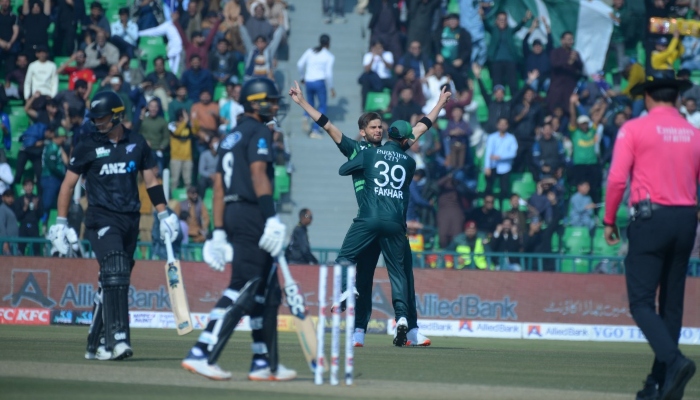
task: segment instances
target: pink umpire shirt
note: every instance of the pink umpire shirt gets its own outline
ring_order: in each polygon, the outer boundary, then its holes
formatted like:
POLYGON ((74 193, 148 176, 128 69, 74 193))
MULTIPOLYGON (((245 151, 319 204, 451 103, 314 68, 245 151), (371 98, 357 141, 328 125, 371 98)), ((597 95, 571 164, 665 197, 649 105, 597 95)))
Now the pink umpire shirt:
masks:
POLYGON ((631 176, 630 206, 649 197, 652 203, 671 206, 697 206, 697 184, 700 177, 700 131, 689 124, 676 108, 668 106, 654 107, 648 115, 627 122, 620 128, 615 144, 611 166, 608 177, 604 220, 605 224, 613 224, 626 187, 627 179, 631 176))

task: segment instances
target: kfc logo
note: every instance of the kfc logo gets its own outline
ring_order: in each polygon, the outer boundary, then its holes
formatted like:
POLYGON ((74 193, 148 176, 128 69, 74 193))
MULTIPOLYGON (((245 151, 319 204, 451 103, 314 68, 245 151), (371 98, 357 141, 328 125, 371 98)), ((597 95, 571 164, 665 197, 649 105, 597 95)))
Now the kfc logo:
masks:
POLYGON ((27 325, 50 325, 50 310, 46 309, 15 308, 0 308, 0 324, 27 325))

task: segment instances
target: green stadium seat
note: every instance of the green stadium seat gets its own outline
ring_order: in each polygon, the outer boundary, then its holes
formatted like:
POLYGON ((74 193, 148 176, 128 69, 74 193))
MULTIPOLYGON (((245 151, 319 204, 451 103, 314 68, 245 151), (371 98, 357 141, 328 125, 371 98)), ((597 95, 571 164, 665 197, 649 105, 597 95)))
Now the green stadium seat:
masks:
POLYGON ((11 134, 13 138, 17 138, 30 126, 30 121, 26 114, 20 115, 12 113, 8 115, 11 130, 11 134))
POLYGON ((57 217, 57 210, 55 209, 51 209, 49 213, 47 223, 47 227, 50 227, 54 225, 57 217))
POLYGON ((193 247, 191 250, 191 260, 194 261, 201 262, 203 261, 202 248, 201 246, 196 246, 198 247, 193 247))
POLYGON ((391 97, 390 93, 387 90, 382 92, 369 92, 367 95, 365 107, 365 112, 380 111, 387 111, 389 108, 391 97))
POLYGON ((567 259, 561 260, 561 265, 560 272, 567 273, 587 273, 591 272, 590 267, 589 261, 582 259, 576 258, 574 259, 567 259))
POLYGON ((551 243, 552 253, 559 253, 560 249, 559 247, 560 242, 560 238, 558 233, 554 232, 552 236, 551 243))
POLYGON ((563 239, 563 244, 565 249, 565 253, 570 254, 586 254, 591 252, 591 239, 589 229, 585 227, 574 227, 570 226, 565 228, 563 239))
POLYGON ((617 256, 621 247, 621 243, 611 246, 606 243, 604 236, 604 229, 598 228, 595 232, 593 237, 592 248, 593 246, 592 254, 599 256, 617 256))
POLYGON ((290 176, 287 171, 286 166, 275 166, 274 172, 275 176, 274 189, 273 198, 276 202, 279 200, 282 194, 289 193, 291 184, 290 176))
MULTIPOLYGON (((57 67, 60 67, 62 64, 70 59, 70 57, 62 56, 57 56, 53 58, 53 60, 57 67)), ((68 77, 68 75, 62 75, 59 75, 59 79, 65 78, 66 80, 68 77)))
POLYGON ((214 101, 218 102, 219 100, 220 99, 226 96, 226 86, 220 83, 216 85, 214 89, 213 100, 214 101))
POLYGON ((440 118, 436 121, 437 125, 437 129, 441 131, 446 129, 448 124, 448 120, 444 118, 440 118))
POLYGON ((139 48, 143 51, 142 56, 143 59, 147 60, 147 64, 152 64, 152 60, 159 56, 164 56, 167 54, 166 50, 166 46, 162 37, 142 37, 139 43, 139 48))
POLYGON ((59 93, 61 91, 68 90, 69 88, 69 81, 67 80, 59 80, 58 89, 59 93))
POLYGON ((172 194, 171 199, 179 201, 182 201, 187 199, 187 195, 186 190, 185 188, 177 188, 171 190, 172 194))
POLYGON ((206 189, 204 197, 203 202, 207 209, 211 209, 213 206, 213 189, 211 188, 207 188, 209 189, 206 189))
POLYGON ((239 62, 238 67, 238 72, 239 82, 243 82, 243 81, 245 74, 245 63, 243 62, 239 62))
POLYGON ((616 215, 616 222, 619 228, 620 227, 625 227, 629 225, 630 218, 629 211, 628 207, 624 204, 621 204, 616 215))
POLYGON ((511 188, 511 192, 518 194, 522 198, 526 200, 530 198, 536 191, 536 182, 532 181, 524 180, 518 180, 513 182, 511 188))

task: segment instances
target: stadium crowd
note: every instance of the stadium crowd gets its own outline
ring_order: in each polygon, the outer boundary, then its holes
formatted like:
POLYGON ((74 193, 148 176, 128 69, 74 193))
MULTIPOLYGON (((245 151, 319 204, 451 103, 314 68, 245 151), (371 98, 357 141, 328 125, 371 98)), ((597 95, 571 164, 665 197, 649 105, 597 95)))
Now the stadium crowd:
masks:
MULTIPOLYGON (((461 253, 553 253, 617 255, 625 252, 625 245, 611 248, 603 243, 601 224, 605 177, 619 127, 627 121, 645 113, 643 101, 629 92, 654 69, 675 69, 682 79, 700 78, 700 37, 647 33, 649 17, 699 18, 700 8, 691 0, 611 0, 613 31, 603 71, 586 71, 581 54, 574 49, 574 26, 554 37, 549 19, 527 12, 516 20, 498 1, 446 0, 361 0, 355 11, 369 14, 370 42, 358 80, 364 111, 380 113, 387 125, 400 118, 414 123, 433 107, 446 84, 454 95, 437 124, 410 149, 419 167, 411 187, 408 221, 409 234, 414 251, 449 250, 461 253)), ((181 216, 185 241, 202 242, 210 227, 211 181, 219 138, 233 129, 242 110, 238 100, 241 84, 247 77, 263 75, 275 79, 277 60, 286 58, 289 28, 288 4, 281 0, 97 1, 71 0, 0 0, 0 69, 5 82, 0 87, 0 117, 4 149, 0 154, 0 222, 14 214, 19 231, 0 231, 0 236, 41 237, 41 226, 50 225, 57 194, 71 149, 91 123, 84 118, 91 94, 101 90, 115 90, 126 104, 126 125, 146 136, 162 168, 170 169, 171 209, 181 216)), ((276 199, 289 192, 289 157, 279 125, 273 122, 278 158, 276 199)), ((696 85, 682 95, 681 111, 695 127, 700 127, 700 87, 696 85)), ((325 22, 346 23, 343 1, 323 1, 325 22)), ((143 191, 141 241, 150 242, 154 211, 143 191)), ((461 258, 452 264, 459 269, 473 262, 478 269, 495 266, 484 255, 461 258)), ((617 215, 622 227, 629 217, 624 206, 617 215)), ((317 126, 308 126, 311 138, 320 137, 317 126)), ((519 268, 515 261, 504 267, 519 268)))

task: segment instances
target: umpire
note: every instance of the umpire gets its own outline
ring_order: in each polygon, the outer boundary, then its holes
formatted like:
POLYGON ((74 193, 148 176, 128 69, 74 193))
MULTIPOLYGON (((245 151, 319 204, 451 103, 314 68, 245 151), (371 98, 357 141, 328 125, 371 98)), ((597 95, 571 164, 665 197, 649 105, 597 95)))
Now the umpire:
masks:
POLYGON ((687 122, 675 107, 679 94, 691 86, 691 82, 677 80, 671 71, 660 71, 647 77, 647 81, 634 87, 632 95, 643 94, 648 115, 629 121, 621 127, 616 140, 608 181, 604 219, 606 240, 610 246, 619 242, 619 232, 614 220, 628 181, 631 176, 630 201, 632 209, 632 220, 628 228, 629 250, 625 261, 627 289, 632 317, 647 339, 655 355, 651 373, 647 378, 644 389, 637 393, 637 399, 681 399, 686 385, 695 373, 696 364, 681 353, 678 346, 682 322, 685 284, 690 255, 696 233, 697 182, 700 171, 700 131, 687 122), (659 290, 658 312, 655 305, 657 289, 659 290))
POLYGON ((92 323, 89 330, 86 359, 109 360, 119 360, 132 356, 133 352, 130 346, 128 304, 128 296, 131 271, 134 265, 133 255, 136 247, 139 231, 140 203, 136 175, 141 171, 150 199, 159 213, 161 235, 169 234, 172 241, 178 236, 179 222, 175 215, 168 215, 163 187, 158 181, 156 164, 149 146, 141 135, 124 127, 122 123, 125 107, 121 99, 114 91, 97 93, 92 99, 88 117, 92 122, 89 132, 78 143, 72 153, 65 177, 58 196, 56 224, 50 228, 49 237, 58 252, 67 255, 69 245, 77 244, 77 236, 73 228, 67 227, 67 216, 73 190, 82 173, 85 178, 85 184, 89 206, 87 210, 85 222, 86 234, 100 266, 100 289, 95 297, 92 323))

